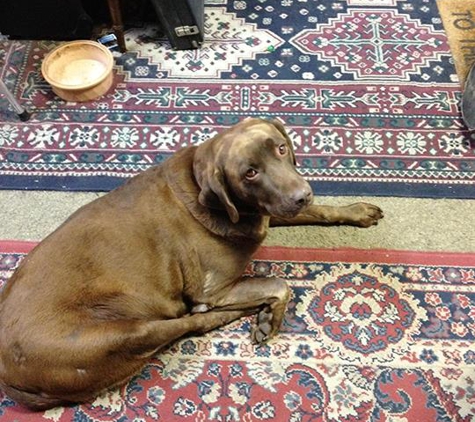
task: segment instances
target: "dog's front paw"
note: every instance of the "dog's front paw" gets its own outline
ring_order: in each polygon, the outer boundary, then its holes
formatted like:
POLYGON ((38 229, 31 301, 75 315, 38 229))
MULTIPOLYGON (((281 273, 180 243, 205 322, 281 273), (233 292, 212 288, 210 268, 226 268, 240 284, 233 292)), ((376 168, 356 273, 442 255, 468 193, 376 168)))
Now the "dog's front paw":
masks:
POLYGON ((260 345, 265 343, 272 337, 273 333, 273 329, 272 325, 273 315, 271 308, 268 306, 261 310, 258 314, 256 324, 252 327, 251 334, 251 339, 254 344, 258 344, 260 345))
POLYGON ((378 221, 384 217, 383 211, 378 207, 374 205, 362 202, 347 206, 345 210, 347 214, 348 223, 356 226, 366 228, 378 224, 378 221))

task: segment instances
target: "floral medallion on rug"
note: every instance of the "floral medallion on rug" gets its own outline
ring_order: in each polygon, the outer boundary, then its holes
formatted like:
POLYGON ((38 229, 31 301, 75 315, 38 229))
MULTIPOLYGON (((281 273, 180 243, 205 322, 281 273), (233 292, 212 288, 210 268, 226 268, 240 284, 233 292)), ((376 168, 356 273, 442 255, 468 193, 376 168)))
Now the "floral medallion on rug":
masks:
MULTIPOLYGON (((252 318, 246 318, 202 336, 184 338, 151 359, 149 364, 124 386, 107 392, 90 403, 38 413, 29 412, 0 392, 0 421, 100 422, 109 421, 303 421, 348 422, 353 421, 470 422, 475 414, 475 255, 340 249, 332 250, 268 248, 262 249, 245 271, 248 276, 278 276, 287 280, 293 292, 281 333, 266 345, 259 347, 251 344, 249 334, 252 318)), ((0 278, 3 284, 33 244, 16 242, 0 242, 0 278)))
POLYGON ((461 119, 459 107, 461 95, 445 33, 434 0, 352 0, 325 2, 314 0, 208 0, 205 4, 205 42, 199 50, 174 51, 153 25, 133 27, 126 32, 127 52, 116 59, 114 88, 105 96, 89 103, 67 103, 56 97, 41 75, 40 68, 44 56, 58 44, 53 42, 6 41, 0 47, 1 76, 11 90, 33 114, 29 122, 19 122, 4 98, 0 100, 0 186, 9 189, 109 190, 136 173, 161 162, 180 147, 199 143, 248 116, 280 119, 285 124, 294 143, 301 172, 315 187, 316 192, 337 195, 365 194, 376 195, 473 198, 475 174, 474 140, 461 119))

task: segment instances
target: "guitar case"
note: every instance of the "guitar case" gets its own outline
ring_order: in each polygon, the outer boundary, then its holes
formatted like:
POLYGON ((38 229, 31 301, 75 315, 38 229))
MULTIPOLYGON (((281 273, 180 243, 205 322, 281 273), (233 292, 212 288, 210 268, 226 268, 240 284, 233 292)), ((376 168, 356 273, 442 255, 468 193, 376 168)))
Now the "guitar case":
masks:
POLYGON ((174 49, 179 50, 198 49, 204 41, 204 0, 151 0, 153 6, 158 16, 161 28, 169 40, 174 49))

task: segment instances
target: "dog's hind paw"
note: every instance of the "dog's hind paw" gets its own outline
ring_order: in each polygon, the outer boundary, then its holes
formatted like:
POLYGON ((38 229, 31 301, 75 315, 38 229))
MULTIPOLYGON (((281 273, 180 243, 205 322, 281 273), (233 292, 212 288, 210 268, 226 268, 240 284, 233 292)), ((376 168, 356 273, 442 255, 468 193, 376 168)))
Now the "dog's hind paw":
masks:
POLYGON ((266 307, 260 311, 257 317, 257 322, 252 328, 251 333, 251 337, 253 344, 263 344, 267 342, 273 335, 272 330, 273 330, 272 323, 273 315, 272 311, 270 307, 266 307))

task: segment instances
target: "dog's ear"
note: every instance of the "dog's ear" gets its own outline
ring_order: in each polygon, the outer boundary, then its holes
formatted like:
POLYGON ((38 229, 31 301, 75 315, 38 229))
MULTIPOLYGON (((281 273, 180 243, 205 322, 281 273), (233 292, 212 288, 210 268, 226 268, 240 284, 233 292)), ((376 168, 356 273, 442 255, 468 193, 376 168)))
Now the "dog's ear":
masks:
POLYGON ((213 208, 218 209, 224 207, 227 212, 230 219, 233 223, 239 222, 239 214, 235 206, 231 200, 228 192, 227 185, 223 171, 213 147, 213 141, 209 141, 204 144, 200 145, 196 151, 193 166, 193 171, 198 184, 201 190, 198 197, 200 204, 209 208, 213 208))
POLYGON ((224 205, 230 219, 233 223, 237 223, 239 220, 239 214, 235 206, 232 202, 227 191, 226 184, 223 175, 219 169, 209 169, 204 173, 206 173, 199 183, 201 188, 201 191, 198 198, 199 202, 204 206, 212 208, 219 208, 216 198, 218 199, 220 204, 224 205))
POLYGON ((280 121, 273 119, 274 120, 270 120, 270 123, 283 135, 286 140, 287 145, 291 153, 291 154, 294 166, 295 165, 297 164, 294 150, 292 142, 285 129, 283 125, 280 121))

